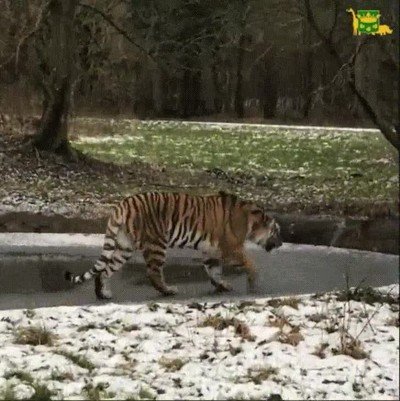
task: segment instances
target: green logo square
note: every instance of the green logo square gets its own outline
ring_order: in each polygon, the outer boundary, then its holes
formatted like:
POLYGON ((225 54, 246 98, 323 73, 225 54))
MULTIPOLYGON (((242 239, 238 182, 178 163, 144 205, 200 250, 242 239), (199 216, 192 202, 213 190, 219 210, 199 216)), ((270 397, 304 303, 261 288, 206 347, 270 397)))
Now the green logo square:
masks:
POLYGON ((380 21, 380 10, 358 10, 357 13, 358 25, 358 29, 359 33, 363 33, 368 34, 376 33, 379 29, 380 21))

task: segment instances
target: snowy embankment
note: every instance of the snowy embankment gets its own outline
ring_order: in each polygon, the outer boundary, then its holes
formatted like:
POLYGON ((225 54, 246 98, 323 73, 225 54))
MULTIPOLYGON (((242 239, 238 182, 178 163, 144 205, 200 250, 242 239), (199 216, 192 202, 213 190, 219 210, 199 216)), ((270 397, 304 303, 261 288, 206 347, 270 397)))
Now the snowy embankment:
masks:
POLYGON ((28 398, 35 394, 36 399, 106 399, 266 399, 275 393, 274 399, 391 399, 399 399, 399 378, 398 285, 373 290, 349 292, 346 296, 333 294, 232 302, 179 304, 175 303, 157 303, 137 305, 109 305, 81 307, 59 307, 30 310, 0 311, 0 398, 28 398))

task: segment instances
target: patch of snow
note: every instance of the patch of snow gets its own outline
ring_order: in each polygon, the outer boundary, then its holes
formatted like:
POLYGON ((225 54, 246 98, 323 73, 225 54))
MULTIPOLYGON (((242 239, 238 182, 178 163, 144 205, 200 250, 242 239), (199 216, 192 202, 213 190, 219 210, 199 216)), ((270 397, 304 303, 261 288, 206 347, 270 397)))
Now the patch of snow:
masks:
MULTIPOLYGON (((305 295, 298 298, 297 310, 290 306, 291 302, 286 297, 270 303, 268 298, 241 302, 217 303, 209 302, 201 304, 201 308, 185 303, 166 303, 131 305, 110 304, 97 306, 42 308, 27 312, 23 310, 0 311, 0 395, 10 387, 18 398, 30 398, 34 393, 34 387, 20 373, 30 373, 35 383, 45 385, 52 393, 54 398, 63 399, 87 398, 89 389, 97 389, 101 398, 214 399, 266 399, 272 394, 280 394, 283 399, 399 399, 399 333, 394 321, 398 314, 398 304, 376 303, 371 305, 355 301, 343 302, 338 300, 336 294, 328 294, 319 296, 305 295), (28 326, 45 327, 55 335, 54 344, 34 346, 14 343, 15 329, 28 326), (365 354, 360 360, 341 353, 341 340, 345 331, 350 339, 356 339, 365 354), (208 316, 225 322, 221 331, 203 324, 208 316), (283 339, 301 335, 292 345, 283 339), (75 357, 61 356, 60 352, 66 352, 75 357), (246 336, 243 326, 248 328, 250 336, 246 336)), ((396 285, 378 288, 380 292, 398 296, 400 286, 396 285)))

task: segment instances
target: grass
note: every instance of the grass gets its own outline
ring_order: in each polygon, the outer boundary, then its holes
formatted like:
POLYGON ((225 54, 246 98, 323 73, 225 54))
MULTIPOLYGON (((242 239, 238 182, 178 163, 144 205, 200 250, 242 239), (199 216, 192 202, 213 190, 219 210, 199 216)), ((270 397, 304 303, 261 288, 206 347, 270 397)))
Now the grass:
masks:
POLYGON ((89 323, 89 324, 82 326, 81 326, 76 330, 79 332, 89 331, 88 330, 99 328, 98 327, 95 323, 89 323))
POLYGON ((268 366, 268 367, 256 369, 255 370, 251 369, 248 370, 248 377, 256 384, 262 384, 263 381, 267 380, 272 376, 276 375, 277 374, 279 370, 276 368, 268 366))
POLYGON ((140 399, 145 400, 152 400, 156 399, 156 397, 150 390, 143 386, 142 386, 139 392, 139 395, 140 399))
POLYGON ((101 396, 101 390, 97 387, 92 386, 94 385, 87 385, 84 389, 88 400, 95 401, 100 401, 102 397, 101 396))
MULTIPOLYGON (((17 370, 6 373, 4 377, 6 380, 14 377, 25 383, 29 384, 34 390, 34 394, 28 399, 37 401, 42 400, 44 401, 51 400, 51 396, 54 394, 43 384, 36 382, 30 373, 18 370, 17 370)), ((15 399, 15 394, 13 388, 7 386, 6 389, 3 393, 1 399, 7 400, 11 400, 15 399)))
POLYGON ((337 216, 385 217, 391 214, 398 215, 398 158, 380 134, 368 132, 340 132, 310 129, 303 131, 247 126, 222 129, 198 125, 190 126, 180 121, 161 125, 146 121, 79 118, 71 122, 70 137, 74 147, 92 157, 79 159, 77 163, 65 164, 59 157, 19 146, 32 131, 21 131, 17 122, 13 130, 0 137, 0 147, 14 156, 6 161, 4 174, 0 176, 0 196, 6 204, 23 207, 27 202, 32 212, 39 212, 45 203, 54 213, 88 219, 101 218, 109 214, 109 207, 126 196, 145 191, 182 191, 201 195, 215 193, 222 190, 236 194, 242 198, 254 200, 279 213, 323 214, 337 216))
POLYGON ((284 344, 288 344, 292 346, 297 346, 304 338, 302 334, 300 332, 300 328, 297 326, 293 327, 292 327, 291 331, 286 333, 285 332, 281 332, 278 338, 278 341, 284 344))
POLYGON ((353 301, 364 302, 370 305, 374 305, 375 303, 388 304, 390 305, 399 303, 399 298, 392 295, 390 293, 386 294, 382 294, 377 290, 371 287, 357 287, 353 288, 349 288, 341 292, 337 296, 337 301, 353 301))
POLYGON ((136 324, 129 324, 131 325, 123 326, 123 331, 127 331, 127 332, 140 330, 140 326, 136 324))
POLYGON ((84 387, 84 391, 88 400, 95 401, 99 401, 103 399, 107 399, 114 398, 115 394, 111 392, 107 392, 105 389, 106 386, 102 383, 98 383, 95 387, 91 382, 84 387))
POLYGON ((9 379, 13 377, 14 377, 20 380, 21 381, 29 383, 33 383, 35 381, 34 380, 30 373, 18 370, 14 370, 16 371, 11 371, 4 374, 4 378, 8 380, 9 379))
POLYGON ((206 317, 199 325, 199 327, 212 327, 216 330, 223 330, 228 327, 233 326, 235 330, 235 334, 239 335, 243 340, 254 341, 254 336, 251 335, 250 330, 247 324, 243 322, 236 318, 224 318, 218 314, 216 315, 211 315, 206 317))
POLYGON ((268 305, 274 308, 277 308, 283 306, 288 306, 294 309, 298 310, 298 306, 300 302, 300 299, 293 297, 286 297, 284 298, 280 298, 272 299, 267 302, 268 305))
POLYGON ((368 354, 363 348, 361 341, 355 339, 347 332, 342 332, 340 340, 340 346, 331 350, 334 355, 346 355, 358 360, 359 359, 364 359, 368 357, 368 354))
POLYGON ((61 372, 57 370, 53 370, 51 373, 51 380, 59 381, 63 381, 67 380, 71 381, 74 380, 74 377, 72 373, 70 372, 61 372))
POLYGON ((95 365, 91 363, 88 359, 81 355, 73 354, 73 353, 61 350, 58 350, 56 353, 63 356, 68 359, 72 361, 75 364, 81 367, 90 371, 92 371, 95 367, 95 365))
POLYGON ((275 318, 268 321, 269 326, 276 327, 279 329, 277 340, 284 344, 288 344, 293 346, 297 346, 304 338, 300 331, 300 327, 296 325, 291 324, 287 318, 287 317, 282 314, 280 315, 276 315, 275 318))
POLYGON ((30 326, 26 327, 21 327, 16 330, 15 335, 15 343, 20 344, 24 344, 36 346, 39 345, 43 345, 52 346, 56 338, 54 334, 44 326, 30 326))
POLYGON ((155 400, 157 397, 148 389, 142 386, 140 389, 140 390, 138 395, 131 395, 124 399, 128 401, 129 400, 135 401, 138 400, 155 400))
POLYGON ((80 150, 103 160, 124 164, 134 161, 143 161, 170 169, 178 168, 182 171, 211 170, 215 169, 226 179, 240 180, 255 186, 261 186, 271 192, 279 191, 282 198, 291 196, 301 202, 304 200, 315 201, 333 202, 339 199, 357 201, 397 201, 398 173, 397 156, 380 133, 313 130, 301 131, 280 129, 249 127, 222 129, 197 125, 191 126, 176 122, 162 125, 149 122, 140 123, 132 120, 121 120, 85 119, 75 120, 73 128, 74 145, 80 150))
POLYGON ((329 347, 329 344, 327 343, 321 343, 316 347, 314 353, 313 351, 313 355, 317 356, 322 359, 324 359, 326 356, 325 350, 329 347))
POLYGON ((53 395, 53 392, 48 389, 45 385, 36 383, 33 383, 33 387, 35 391, 35 393, 28 399, 31 400, 40 401, 44 401, 51 400, 51 396, 53 395))
POLYGON ((368 353, 364 350, 362 342, 359 339, 360 335, 365 331, 374 316, 385 302, 391 305, 398 302, 390 293, 384 294, 370 287, 361 287, 360 285, 354 288, 350 288, 350 276, 348 270, 345 275, 346 289, 337 295, 337 300, 343 302, 343 306, 340 321, 336 315, 332 316, 330 326, 336 327, 339 332, 339 344, 337 348, 332 349, 333 354, 338 355, 338 354, 350 356, 355 359, 364 359, 368 357, 368 353), (378 306, 370 316, 366 315, 367 321, 355 335, 350 334, 352 309, 351 301, 354 301, 372 305, 378 302, 378 306))
POLYGON ((212 327, 216 330, 223 330, 228 327, 232 324, 232 319, 224 318, 219 315, 208 315, 199 325, 199 327, 212 327))
POLYGON ((79 332, 85 332, 94 329, 105 330, 111 334, 115 334, 113 330, 113 327, 109 325, 97 324, 93 323, 89 323, 89 324, 81 326, 76 330, 79 332))
POLYGON ((6 384, 5 388, 3 390, 0 394, 0 399, 5 400, 15 400, 16 398, 16 396, 14 388, 11 384, 6 384))
POLYGON ((173 359, 163 357, 158 361, 160 365, 170 372, 174 372, 178 371, 184 366, 186 362, 179 358, 173 359))
POLYGON ((308 317, 310 321, 315 322, 313 323, 318 323, 329 318, 328 317, 326 314, 322 313, 316 313, 314 314, 313 314, 308 317))
POLYGON ((285 326, 292 327, 292 326, 287 317, 282 314, 280 316, 276 315, 271 319, 270 319, 268 323, 270 326, 279 328, 280 331, 282 331, 285 326))

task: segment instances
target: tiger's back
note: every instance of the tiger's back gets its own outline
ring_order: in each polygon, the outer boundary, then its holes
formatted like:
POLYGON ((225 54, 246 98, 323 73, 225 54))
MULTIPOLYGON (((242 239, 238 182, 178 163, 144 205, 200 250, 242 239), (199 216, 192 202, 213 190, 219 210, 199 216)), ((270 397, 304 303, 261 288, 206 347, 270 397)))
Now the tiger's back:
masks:
POLYGON ((108 227, 111 234, 115 234, 122 224, 125 224, 126 233, 134 243, 136 248, 142 250, 149 241, 161 241, 163 245, 169 248, 178 247, 192 247, 197 250, 203 243, 210 246, 217 246, 218 241, 222 234, 224 225, 228 218, 227 203, 231 202, 230 198, 219 195, 203 196, 195 196, 178 193, 159 193, 151 192, 134 195, 123 200, 119 205, 109 220, 108 227))

